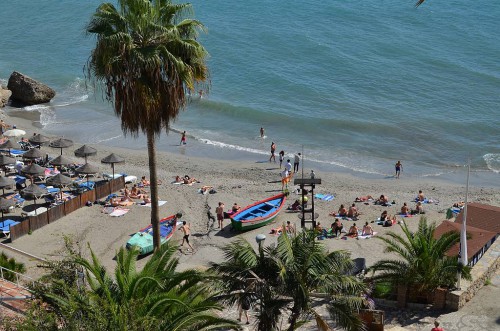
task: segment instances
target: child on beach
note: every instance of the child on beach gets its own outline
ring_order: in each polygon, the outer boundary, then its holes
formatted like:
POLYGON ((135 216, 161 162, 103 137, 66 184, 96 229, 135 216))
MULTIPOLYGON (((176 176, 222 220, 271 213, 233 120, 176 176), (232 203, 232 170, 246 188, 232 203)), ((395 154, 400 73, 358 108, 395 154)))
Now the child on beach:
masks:
POLYGON ((284 161, 284 155, 285 153, 282 149, 279 153, 279 161, 280 169, 281 169, 283 161, 284 161))
POLYGON ((186 131, 183 131, 181 138, 180 145, 186 144, 186 131))

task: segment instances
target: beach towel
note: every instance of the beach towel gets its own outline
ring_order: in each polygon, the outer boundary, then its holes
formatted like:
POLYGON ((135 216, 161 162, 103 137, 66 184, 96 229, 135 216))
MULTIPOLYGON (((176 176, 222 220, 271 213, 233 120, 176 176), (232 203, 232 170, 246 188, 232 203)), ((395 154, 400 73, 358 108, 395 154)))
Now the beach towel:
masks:
POLYGON ((405 214, 399 213, 398 216, 405 217, 413 217, 414 215, 409 214, 405 214))
POLYGON ((114 211, 109 214, 110 216, 117 217, 122 216, 129 212, 130 209, 126 209, 116 208, 114 211))
MULTIPOLYGON (((167 201, 165 201, 159 200, 158 202, 158 206, 161 206, 167 203, 167 201)), ((144 204, 140 203, 141 206, 150 207, 152 207, 152 205, 153 204, 149 203, 144 204)))
POLYGON ((115 209, 115 207, 107 206, 109 207, 104 207, 101 212, 105 214, 109 214, 113 212, 115 209))
POLYGON ((326 201, 330 201, 335 199, 334 195, 330 194, 315 194, 315 196, 314 197, 321 200, 326 201))
POLYGON ((358 235, 358 238, 361 239, 368 239, 376 235, 377 233, 378 232, 373 232, 373 235, 358 235))

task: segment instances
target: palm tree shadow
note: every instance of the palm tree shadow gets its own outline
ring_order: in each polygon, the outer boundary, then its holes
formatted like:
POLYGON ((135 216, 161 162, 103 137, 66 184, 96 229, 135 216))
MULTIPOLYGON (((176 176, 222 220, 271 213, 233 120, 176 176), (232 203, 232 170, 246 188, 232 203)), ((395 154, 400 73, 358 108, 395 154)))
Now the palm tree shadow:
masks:
POLYGON ((266 168, 265 170, 271 171, 272 170, 278 170, 281 168, 275 167, 273 168, 266 168))

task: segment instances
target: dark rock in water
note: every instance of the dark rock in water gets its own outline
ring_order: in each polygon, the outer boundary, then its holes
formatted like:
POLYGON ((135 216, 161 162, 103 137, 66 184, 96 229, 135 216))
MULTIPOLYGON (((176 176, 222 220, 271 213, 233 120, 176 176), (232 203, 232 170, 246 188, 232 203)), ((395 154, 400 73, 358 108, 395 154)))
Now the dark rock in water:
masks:
POLYGON ((0 87, 0 108, 4 107, 8 102, 9 98, 11 97, 12 93, 11 91, 2 87, 0 87))
POLYGON ((12 91, 12 99, 27 105, 32 105, 49 102, 55 95, 55 91, 49 87, 29 77, 18 72, 13 72, 9 79, 8 84, 8 89, 12 91))

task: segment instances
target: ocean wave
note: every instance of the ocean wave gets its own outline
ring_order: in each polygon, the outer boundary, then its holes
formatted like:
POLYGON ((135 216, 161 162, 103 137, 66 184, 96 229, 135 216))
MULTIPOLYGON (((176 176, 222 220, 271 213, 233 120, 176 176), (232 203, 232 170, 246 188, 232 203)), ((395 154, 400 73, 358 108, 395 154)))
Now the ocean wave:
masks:
POLYGON ((488 169, 496 173, 500 173, 500 154, 492 153, 488 153, 483 156, 483 158, 486 163, 488 169))
POLYGON ((219 141, 215 141, 208 139, 202 138, 198 138, 197 140, 204 143, 214 146, 224 148, 234 149, 235 150, 247 152, 255 154, 263 155, 267 155, 268 153, 264 151, 252 148, 245 147, 231 144, 224 143, 219 141))
POLYGON ((85 80, 79 77, 78 77, 68 85, 61 91, 59 91, 56 95, 53 106, 56 107, 64 107, 79 103, 86 101, 89 97, 88 91, 85 84, 85 80))
POLYGON ((44 105, 42 104, 37 104, 39 105, 34 105, 22 107, 26 111, 34 112, 32 111, 37 111, 42 112, 42 111, 50 109, 51 106, 44 105))
POLYGON ((94 144, 98 144, 109 141, 120 138, 124 137, 123 136, 121 133, 120 135, 118 135, 106 138, 92 137, 96 139, 92 139, 88 142, 94 144))

